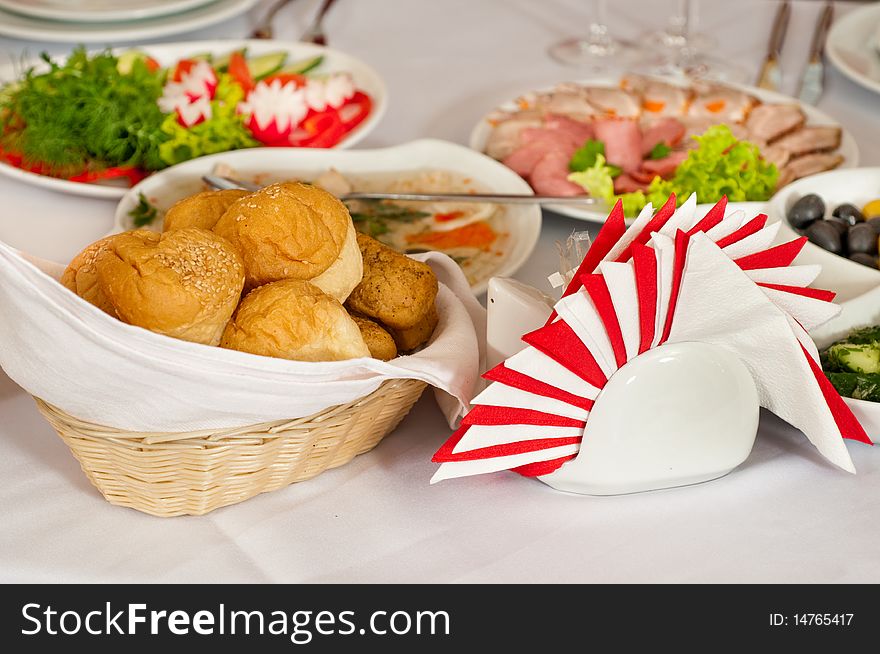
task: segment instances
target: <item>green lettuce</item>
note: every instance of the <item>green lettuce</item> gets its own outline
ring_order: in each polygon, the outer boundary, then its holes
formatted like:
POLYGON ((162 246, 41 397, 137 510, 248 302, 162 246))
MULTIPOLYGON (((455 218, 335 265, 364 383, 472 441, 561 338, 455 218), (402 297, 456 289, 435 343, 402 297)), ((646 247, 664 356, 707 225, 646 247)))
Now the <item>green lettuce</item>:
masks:
POLYGON ((649 201, 656 207, 662 206, 671 194, 675 193, 678 204, 682 204, 692 193, 696 193, 698 201, 704 203, 716 202, 725 194, 730 202, 761 201, 769 199, 774 191, 778 177, 776 166, 762 159, 758 147, 749 142, 737 140, 727 125, 717 125, 709 128, 702 135, 693 137, 699 144, 678 167, 669 181, 655 176, 646 193, 639 191, 615 196, 613 189, 613 178, 617 169, 607 164, 602 154, 596 154, 593 165, 581 171, 568 174, 568 180, 581 186, 589 195, 603 199, 610 207, 618 200, 622 200, 625 216, 635 216, 649 201))
POLYGON ((244 98, 244 91, 227 73, 219 73, 218 84, 214 98, 211 102, 212 118, 189 128, 183 126, 178 122, 176 113, 169 114, 162 123, 161 130, 167 139, 159 145, 159 156, 166 165, 173 165, 199 156, 260 145, 246 129, 243 117, 236 113, 236 107, 244 98))
POLYGON ((589 167, 581 171, 570 173, 566 179, 582 187, 589 195, 603 200, 610 207, 619 199, 623 202, 624 215, 628 216, 637 214, 647 201, 645 195, 640 192, 626 194, 619 196, 614 195, 614 187, 613 178, 621 172, 618 167, 607 164, 605 158, 602 154, 596 154, 594 163, 589 167))
POLYGON ((763 160, 757 146, 747 141, 737 140, 727 125, 717 125, 709 128, 700 136, 693 137, 699 144, 698 148, 691 150, 686 160, 679 165, 671 179, 667 180, 655 178, 649 187, 648 200, 656 206, 662 204, 671 193, 675 193, 679 203, 685 201, 692 193, 696 193, 699 202, 714 202, 726 195, 730 202, 765 201, 773 195, 778 177, 776 166, 763 160))

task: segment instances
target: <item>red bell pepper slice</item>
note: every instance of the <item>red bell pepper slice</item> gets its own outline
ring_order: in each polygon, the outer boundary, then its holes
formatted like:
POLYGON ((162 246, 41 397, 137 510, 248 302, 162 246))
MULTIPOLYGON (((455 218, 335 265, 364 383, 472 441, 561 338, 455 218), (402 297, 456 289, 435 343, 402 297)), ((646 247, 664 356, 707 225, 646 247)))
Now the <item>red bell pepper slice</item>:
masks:
POLYGON ((337 110, 332 108, 328 108, 323 111, 312 113, 303 120, 300 126, 309 136, 293 144, 303 147, 328 148, 337 144, 345 134, 345 128, 337 110))
MULTIPOLYGON (((185 74, 188 74, 196 64, 195 60, 188 59, 182 59, 176 64, 172 78, 174 82, 180 82, 185 74)), ((149 69, 149 60, 147 63, 149 69)))
POLYGON ((371 111, 372 107, 372 101, 370 97, 361 91, 357 91, 344 105, 338 109, 346 133, 352 130, 364 120, 371 111))
POLYGON ((235 51, 231 53, 228 68, 228 72, 233 79, 239 84, 244 91, 246 96, 256 85, 248 67, 244 55, 239 51, 235 51))
POLYGON ((66 178, 70 181, 88 183, 108 179, 113 179, 123 177, 127 178, 131 186, 133 186, 144 179, 148 174, 141 169, 131 166, 120 166, 97 170, 88 170, 66 178))

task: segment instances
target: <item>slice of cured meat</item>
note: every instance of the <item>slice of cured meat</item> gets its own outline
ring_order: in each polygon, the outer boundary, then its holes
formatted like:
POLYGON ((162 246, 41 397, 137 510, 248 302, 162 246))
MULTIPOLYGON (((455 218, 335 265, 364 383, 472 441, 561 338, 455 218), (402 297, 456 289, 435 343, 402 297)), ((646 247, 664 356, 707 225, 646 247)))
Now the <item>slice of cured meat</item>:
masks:
POLYGON ((545 155, 536 165, 530 177, 530 184, 538 195, 574 196, 586 194, 583 188, 567 180, 569 157, 562 151, 552 151, 545 155))
POLYGON ((686 132, 686 127, 680 120, 670 117, 664 117, 652 122, 642 130, 642 149, 643 155, 648 155, 655 146, 662 143, 668 146, 674 146, 680 143, 686 132))
POLYGON ((775 141, 775 145, 790 152, 794 158, 804 154, 833 150, 840 146, 841 138, 841 128, 836 126, 811 126, 802 128, 775 141))
POLYGON ((753 108, 749 114, 745 124, 750 141, 760 143, 768 143, 804 125, 806 119, 805 115, 799 106, 786 104, 762 104, 753 108))
POLYGON ((833 169, 840 165, 844 160, 843 156, 837 154, 823 153, 814 153, 795 158, 788 162, 781 170, 777 183, 777 187, 781 187, 799 178, 833 169))
POLYGON ((642 161, 642 138, 641 131, 636 121, 627 119, 601 119, 594 122, 596 139, 603 142, 605 147, 605 156, 608 163, 618 166, 625 172, 632 172, 638 170, 642 161))

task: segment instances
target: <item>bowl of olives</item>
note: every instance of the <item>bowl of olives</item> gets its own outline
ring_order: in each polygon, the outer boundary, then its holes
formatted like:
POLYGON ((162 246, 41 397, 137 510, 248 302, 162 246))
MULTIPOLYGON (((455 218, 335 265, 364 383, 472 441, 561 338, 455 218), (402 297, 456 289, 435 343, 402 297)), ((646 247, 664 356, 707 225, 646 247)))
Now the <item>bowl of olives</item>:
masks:
POLYGON ((837 292, 837 301, 843 303, 880 286, 880 168, 855 168, 824 173, 800 179, 785 187, 770 200, 767 211, 770 220, 781 222, 779 242, 788 241, 798 235, 807 237, 808 242, 795 264, 821 264, 822 270, 814 285, 837 292))
POLYGON ((878 239, 880 239, 880 197, 867 202, 860 208, 850 202, 839 203, 831 209, 817 193, 809 193, 798 198, 787 212, 788 223, 796 230, 807 237, 810 242, 834 254, 848 257, 852 261, 878 269, 878 239))

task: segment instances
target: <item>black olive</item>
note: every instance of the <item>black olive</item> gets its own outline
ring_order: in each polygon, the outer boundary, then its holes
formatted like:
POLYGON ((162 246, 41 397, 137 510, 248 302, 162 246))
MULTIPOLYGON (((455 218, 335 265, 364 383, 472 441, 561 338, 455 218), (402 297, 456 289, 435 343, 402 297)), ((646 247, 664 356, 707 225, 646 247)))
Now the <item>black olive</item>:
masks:
MULTIPOLYGON (((835 228, 840 234, 842 238, 846 235, 849 229, 849 225, 845 222, 838 219, 829 219, 825 221, 835 228)), ((880 225, 877 226, 880 227, 880 225)))
POLYGON ((865 219, 860 210, 852 204, 846 203, 837 206, 832 212, 832 216, 852 226, 865 220, 865 219))
POLYGON ((857 253, 876 254, 878 251, 878 236, 870 225, 859 224, 849 228, 847 241, 849 252, 853 254, 857 253))
POLYGON ((877 269, 878 267, 878 261, 876 257, 871 255, 859 252, 860 253, 855 253, 850 256, 849 259, 860 264, 868 266, 877 269))
POLYGON ((870 225, 879 236, 880 234, 880 216, 876 217, 870 218, 866 221, 866 224, 870 225))
POLYGON ((806 229, 805 234, 810 242, 832 253, 839 254, 843 253, 843 245, 841 236, 837 229, 828 221, 822 220, 815 222, 806 229))
POLYGON ((800 198, 791 208, 788 213, 788 219, 790 223, 795 229, 802 230, 807 229, 812 223, 824 217, 825 212, 825 207, 824 203, 820 197, 814 194, 810 194, 800 198))

